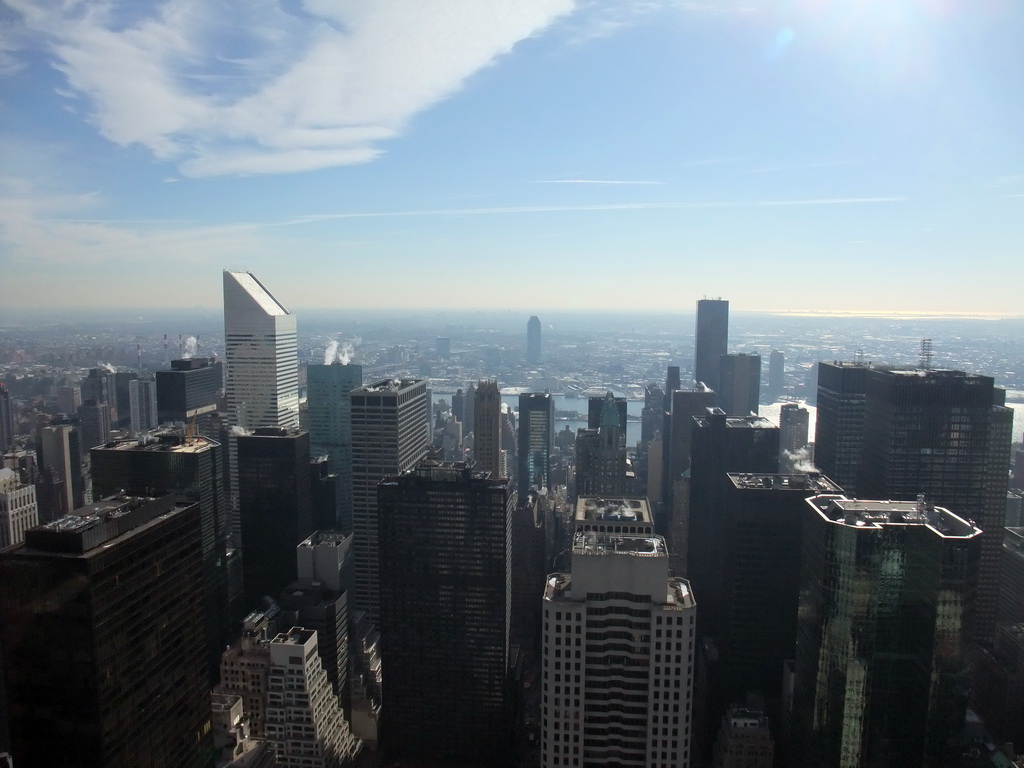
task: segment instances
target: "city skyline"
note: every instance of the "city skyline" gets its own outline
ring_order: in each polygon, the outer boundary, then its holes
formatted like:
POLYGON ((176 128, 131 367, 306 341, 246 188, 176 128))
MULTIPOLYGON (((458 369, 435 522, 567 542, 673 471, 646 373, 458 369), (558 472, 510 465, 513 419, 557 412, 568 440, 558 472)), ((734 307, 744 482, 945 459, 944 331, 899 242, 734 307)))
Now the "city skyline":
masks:
POLYGON ((125 305, 216 307, 217 285, 203 276, 229 266, 259 273, 289 307, 443 307, 450 263, 487 257, 500 273, 544 274, 544 284, 572 289, 544 301, 531 292, 506 292, 499 306, 528 313, 551 308, 593 310, 638 303, 651 312, 689 311, 697 297, 721 295, 750 311, 916 313, 1018 316, 1015 281, 992 279, 1008 271, 1024 242, 1024 151, 1021 147, 1024 9, 1014 3, 957 4, 912 0, 888 3, 634 2, 547 0, 478 4, 450 1, 426 9, 404 2, 253 4, 245 15, 182 0, 136 6, 117 2, 71 5, 3 0, 0 66, 8 162, 0 183, 0 257, 5 273, 0 304, 10 307, 125 305), (771 291, 736 274, 774 274, 771 291))

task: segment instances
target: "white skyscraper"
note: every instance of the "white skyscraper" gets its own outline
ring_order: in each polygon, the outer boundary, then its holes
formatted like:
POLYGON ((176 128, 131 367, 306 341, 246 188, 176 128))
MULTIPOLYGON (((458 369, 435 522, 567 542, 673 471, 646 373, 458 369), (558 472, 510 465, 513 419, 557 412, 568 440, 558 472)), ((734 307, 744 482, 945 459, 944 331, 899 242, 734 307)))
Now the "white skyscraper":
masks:
POLYGON ((157 426, 157 402, 156 381, 149 379, 137 379, 129 381, 130 422, 131 433, 138 434, 150 431, 157 426))
POLYGON ((224 271, 224 304, 226 363, 226 394, 230 424, 248 429, 260 427, 278 427, 297 429, 299 425, 296 320, 252 273, 224 271))
POLYGON ((0 548, 6 547, 23 542, 25 531, 39 524, 35 485, 21 485, 17 472, 7 468, 0 468, 0 548))
POLYGON ((542 765, 547 768, 615 763, 656 768, 684 768, 690 764, 695 602, 687 580, 669 577, 669 558, 662 536, 581 532, 574 536, 570 574, 554 574, 548 578, 543 599, 543 658, 542 765))

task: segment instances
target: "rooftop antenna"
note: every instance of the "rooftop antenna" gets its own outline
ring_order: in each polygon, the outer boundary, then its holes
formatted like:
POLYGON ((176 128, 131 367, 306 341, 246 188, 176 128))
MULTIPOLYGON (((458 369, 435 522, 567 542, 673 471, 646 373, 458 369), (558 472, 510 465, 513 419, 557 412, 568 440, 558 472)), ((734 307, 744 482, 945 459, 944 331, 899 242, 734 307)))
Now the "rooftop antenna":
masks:
POLYGON ((919 369, 926 371, 932 370, 932 363, 934 355, 931 338, 923 338, 920 343, 919 362, 919 369))

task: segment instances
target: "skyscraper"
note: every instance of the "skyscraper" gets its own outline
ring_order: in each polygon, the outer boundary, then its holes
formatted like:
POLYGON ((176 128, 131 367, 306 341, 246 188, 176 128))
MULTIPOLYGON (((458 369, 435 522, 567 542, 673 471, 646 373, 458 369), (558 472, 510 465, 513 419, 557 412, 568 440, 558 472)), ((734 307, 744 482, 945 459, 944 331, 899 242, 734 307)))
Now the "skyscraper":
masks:
POLYGON ((190 358, 170 361, 171 369, 155 372, 157 392, 157 415, 159 423, 176 422, 188 423, 195 418, 201 434, 209 434, 212 413, 217 411, 218 394, 220 387, 218 366, 213 364, 211 358, 190 358))
POLYGON ((723 355, 720 362, 719 376, 720 384, 718 391, 718 406, 731 416, 742 417, 758 413, 759 407, 761 368, 761 358, 759 354, 741 353, 723 355))
POLYGON ((308 432, 278 428, 259 428, 253 434, 238 436, 239 486, 239 502, 244 593, 247 609, 260 607, 264 596, 275 596, 296 577, 295 547, 313 532, 309 440, 308 432))
POLYGON ((963 726, 966 701, 963 680, 971 584, 977 566, 981 531, 953 512, 921 502, 852 500, 843 496, 823 495, 810 498, 805 519, 793 701, 794 764, 811 768, 840 765, 905 766, 952 766, 953 738, 963 726))
POLYGON ((720 299, 702 299, 697 302, 695 341, 694 374, 694 382, 702 382, 710 388, 717 391, 720 387, 719 373, 722 356, 726 355, 728 350, 728 333, 729 301, 720 299))
POLYGON ((111 427, 110 407, 106 404, 89 399, 85 401, 78 411, 83 452, 87 455, 88 449, 109 442, 111 427))
POLYGON ((352 462, 355 602, 358 610, 364 611, 372 624, 379 622, 379 565, 377 485, 385 476, 399 474, 415 466, 425 456, 429 440, 429 406, 426 380, 405 379, 395 380, 387 379, 354 390, 350 393, 352 426, 352 462))
POLYGON ((13 404, 11 396, 6 384, 0 381, 0 454, 12 448, 14 444, 14 427, 13 404))
POLYGON ((768 385, 767 394, 773 401, 783 393, 785 382, 785 356, 783 350, 771 350, 769 358, 768 385))
POLYGON ((580 429, 576 440, 577 484, 577 494, 589 496, 622 496, 628 493, 627 460, 620 408, 609 392, 607 398, 601 398, 603 407, 597 428, 580 429))
POLYGON ((26 531, 38 524, 39 520, 35 485, 23 484, 17 472, 8 468, 0 468, 0 549, 22 542, 26 531))
POLYGON ((144 764, 156 768, 206 768, 210 758, 207 641, 202 614, 203 594, 200 511, 197 504, 176 504, 172 495, 161 499, 109 498, 26 533, 25 543, 0 553, 0 609, 5 620, 0 627, 14 757, 19 765, 130 768, 144 764))
POLYGON ((527 326, 527 351, 526 358, 528 364, 537 364, 541 362, 542 357, 541 334, 541 324, 538 316, 530 316, 527 326))
POLYGON ((252 273, 225 271, 223 275, 226 359, 227 365, 226 397, 230 424, 249 429, 267 427, 298 428, 298 372, 296 338, 296 320, 252 273))
POLYGON ((786 403, 781 406, 779 418, 780 438, 780 471, 784 473, 808 471, 808 466, 811 462, 808 449, 809 429, 809 411, 795 403, 786 403))
POLYGON ((156 382, 151 379, 134 379, 129 382, 130 421, 131 430, 135 435, 154 429, 157 425, 157 401, 156 382))
POLYGON ((554 401, 549 393, 521 393, 519 399, 518 461, 517 483, 519 495, 524 498, 531 487, 548 488, 551 469, 550 465, 554 428, 554 401))
POLYGON ((686 580, 669 576, 668 557, 663 537, 581 532, 573 538, 571 572, 550 575, 543 596, 543 656, 541 765, 545 768, 579 765, 632 765, 665 768, 689 765, 696 601, 686 580))
POLYGON ((838 484, 852 497, 860 496, 858 482, 863 450, 866 380, 870 367, 864 364, 839 362, 829 363, 818 363, 817 407, 815 437, 815 462, 819 469, 838 484))
POLYGON ((663 450, 664 454, 663 461, 666 471, 663 481, 665 485, 663 494, 665 498, 671 498, 671 484, 688 470, 690 465, 693 428, 693 417, 706 415, 707 409, 716 406, 717 393, 698 383, 694 389, 678 389, 672 392, 669 402, 669 412, 666 420, 669 428, 664 435, 667 439, 663 450))
POLYGON ((513 498, 510 480, 475 471, 473 464, 424 461, 408 472, 386 478, 379 486, 381 657, 384 671, 381 746, 389 756, 497 764, 505 761, 510 747, 510 709, 505 685, 510 623, 513 498))
POLYGON ((91 456, 93 496, 97 498, 124 492, 134 495, 175 494, 178 499, 199 504, 201 525, 205 623, 211 672, 216 673, 223 647, 232 640, 232 626, 230 621, 227 560, 228 516, 221 445, 209 439, 197 436, 189 438, 176 430, 161 430, 142 440, 126 439, 92 449, 91 456))
POLYGON ((476 389, 474 409, 473 440, 474 459, 478 470, 489 473, 494 478, 507 476, 501 470, 501 401, 500 392, 496 381, 479 381, 476 389))
POLYGON ((840 364, 820 364, 819 369, 819 399, 815 454, 818 465, 824 472, 828 463, 846 471, 855 457, 859 460, 855 483, 860 497, 913 500, 923 493, 929 503, 939 504, 976 523, 982 528, 979 581, 975 607, 974 638, 983 645, 992 640, 998 596, 999 566, 1006 502, 1013 412, 1004 406, 1005 392, 994 386, 993 378, 949 370, 901 370, 840 364), (824 422, 822 410, 823 395, 826 402, 824 422))
POLYGON ((58 424, 41 429, 42 464, 44 479, 43 485, 47 488, 47 499, 40 498, 40 522, 48 522, 64 515, 84 505, 85 491, 82 469, 82 452, 79 432, 77 428, 69 424, 58 424))
POLYGON ((334 525, 344 532, 352 533, 352 461, 351 406, 350 392, 362 386, 363 382, 362 366, 351 364, 344 365, 336 363, 321 365, 308 365, 307 370, 307 390, 308 420, 311 450, 314 456, 327 455, 331 473, 338 477, 338 520, 334 525))

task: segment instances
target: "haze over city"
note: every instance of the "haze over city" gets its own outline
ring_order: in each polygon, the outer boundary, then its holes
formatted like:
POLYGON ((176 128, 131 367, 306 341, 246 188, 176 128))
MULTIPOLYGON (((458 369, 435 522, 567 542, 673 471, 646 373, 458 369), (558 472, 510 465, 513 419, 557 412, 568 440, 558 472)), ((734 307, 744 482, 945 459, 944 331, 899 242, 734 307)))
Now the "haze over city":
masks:
POLYGON ((322 2, 214 4, 182 0, 148 3, 3 1, 1 26, 5 160, 0 192, 1 307, 218 307, 218 283, 205 277, 224 267, 252 269, 293 308, 476 307, 690 311, 696 297, 724 295, 748 311, 1019 315, 1018 260, 1024 238, 1024 106, 1024 7, 1012 2, 873 1, 571 2, 322 2))

